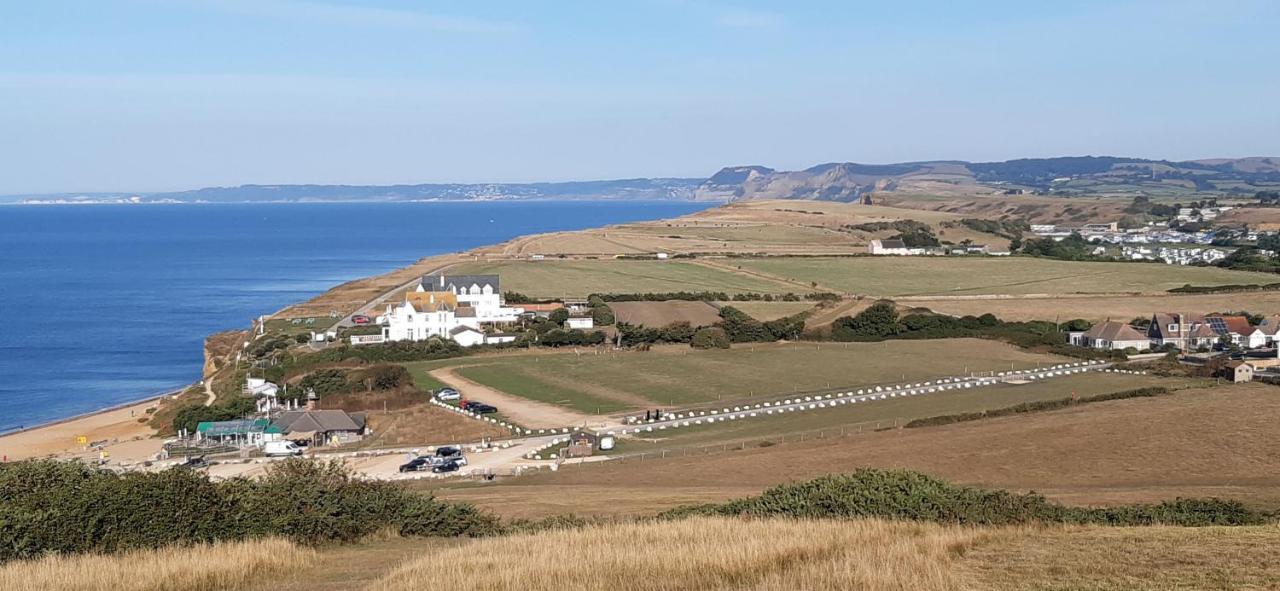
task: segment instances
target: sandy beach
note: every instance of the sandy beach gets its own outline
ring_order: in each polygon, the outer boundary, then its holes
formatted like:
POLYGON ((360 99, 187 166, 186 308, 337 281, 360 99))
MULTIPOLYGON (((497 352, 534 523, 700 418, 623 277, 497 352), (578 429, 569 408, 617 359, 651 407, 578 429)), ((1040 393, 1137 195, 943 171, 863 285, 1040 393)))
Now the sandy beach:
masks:
POLYGON ((0 458, 9 461, 52 456, 61 457, 97 457, 97 452, 88 450, 86 445, 78 442, 82 436, 88 442, 108 441, 106 448, 112 461, 129 461, 145 459, 160 450, 161 440, 152 438, 154 430, 138 421, 146 416, 146 409, 158 406, 161 396, 152 399, 30 429, 0 436, 0 458))

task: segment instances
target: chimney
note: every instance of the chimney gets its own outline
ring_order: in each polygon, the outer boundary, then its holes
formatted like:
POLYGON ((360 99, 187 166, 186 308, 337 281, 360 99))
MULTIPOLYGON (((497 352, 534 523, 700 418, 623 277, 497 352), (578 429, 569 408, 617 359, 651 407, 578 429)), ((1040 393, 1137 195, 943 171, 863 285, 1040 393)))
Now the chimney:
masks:
POLYGON ((315 410, 319 399, 315 393, 313 389, 308 389, 307 393, 306 404, 306 410, 315 410))

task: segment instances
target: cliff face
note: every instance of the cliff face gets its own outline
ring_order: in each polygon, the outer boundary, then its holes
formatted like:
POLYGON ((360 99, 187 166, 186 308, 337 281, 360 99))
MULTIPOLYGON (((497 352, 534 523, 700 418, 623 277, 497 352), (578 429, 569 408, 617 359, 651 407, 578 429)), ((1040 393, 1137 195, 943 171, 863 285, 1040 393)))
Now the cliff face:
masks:
POLYGON ((209 336, 205 340, 203 349, 204 355, 204 362, 202 374, 202 379, 208 379, 216 372, 234 362, 237 355, 243 348, 243 343, 247 342, 250 335, 249 331, 240 330, 217 333, 209 336))

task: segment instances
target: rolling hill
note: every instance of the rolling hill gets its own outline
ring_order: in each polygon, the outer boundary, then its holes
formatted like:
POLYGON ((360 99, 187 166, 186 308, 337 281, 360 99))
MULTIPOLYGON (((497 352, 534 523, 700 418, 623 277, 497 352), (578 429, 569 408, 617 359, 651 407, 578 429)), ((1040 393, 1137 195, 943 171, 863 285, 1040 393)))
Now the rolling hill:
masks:
POLYGON ((797 171, 779 171, 761 166, 729 166, 713 175, 696 190, 697 199, 790 199, 858 201, 868 194, 885 192, 945 195, 1015 194, 1032 193, 1063 195, 1144 193, 1159 194, 1233 193, 1246 195, 1280 186, 1280 158, 1256 157, 1237 159, 1215 159, 1181 162, 1102 156, 1080 156, 985 162, 939 161, 873 165, 849 163, 828 163, 797 171))

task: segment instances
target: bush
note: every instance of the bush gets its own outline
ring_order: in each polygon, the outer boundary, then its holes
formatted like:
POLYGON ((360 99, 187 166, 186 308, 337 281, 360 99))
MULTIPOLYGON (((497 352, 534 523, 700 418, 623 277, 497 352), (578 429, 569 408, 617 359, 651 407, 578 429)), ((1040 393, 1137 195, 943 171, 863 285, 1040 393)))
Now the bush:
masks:
POLYGON ((448 504, 407 491, 393 483, 357 480, 340 464, 293 460, 276 463, 261 480, 232 479, 214 483, 205 475, 181 467, 154 473, 117 474, 76 463, 44 460, 0 464, 0 562, 55 553, 104 552, 280 535, 302 543, 350 541, 390 527, 405 535, 479 536, 500 532, 498 520, 467 505, 448 504))
POLYGON ((706 327, 698 330, 693 336, 691 340, 691 346, 700 349, 729 349, 731 345, 730 339, 727 333, 722 328, 716 327, 706 327))
POLYGON ((835 518, 881 518, 979 525, 1006 525, 1036 523, 1060 523, 1126 525, 1161 524, 1191 526, 1214 525, 1255 525, 1271 522, 1275 516, 1246 508, 1238 502, 1213 499, 1180 499, 1155 505, 1133 505, 1100 509, 1069 507, 1050 502, 1040 495, 960 486, 913 471, 861 469, 851 474, 828 476, 805 482, 776 486, 757 496, 716 504, 685 506, 663 513, 662 517, 673 518, 695 515, 716 515, 820 519, 835 518))
POLYGON ((194 433, 199 423, 232 420, 241 418, 246 415, 256 411, 256 403, 252 398, 242 397, 237 397, 226 403, 206 406, 202 403, 197 403, 186 406, 177 411, 173 420, 173 427, 176 432, 184 429, 189 433, 194 433))

